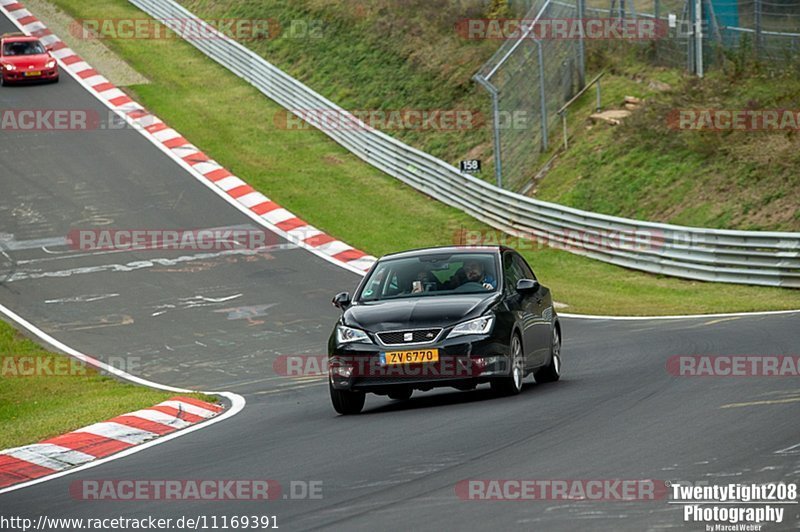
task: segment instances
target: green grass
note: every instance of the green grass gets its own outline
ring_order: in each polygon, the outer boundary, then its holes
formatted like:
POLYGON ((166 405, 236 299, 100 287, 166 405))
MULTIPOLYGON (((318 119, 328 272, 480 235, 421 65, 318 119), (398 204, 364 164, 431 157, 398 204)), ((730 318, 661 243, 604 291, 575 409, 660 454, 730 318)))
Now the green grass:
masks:
MULTIPOLYGON (((278 38, 244 41, 246 45, 344 108, 354 110, 386 110, 419 109, 476 110, 489 117, 490 101, 485 91, 477 87, 471 79, 477 68, 491 56, 498 42, 463 39, 455 30, 456 23, 463 18, 479 18, 487 16, 487 5, 481 0, 440 1, 418 0, 374 0, 354 3, 341 0, 272 0, 268 2, 220 2, 213 0, 186 0, 181 2, 189 10, 209 18, 266 18, 278 20, 282 30, 278 38), (306 25, 314 29, 307 34, 292 27, 306 25)), ((477 148, 473 155, 488 162, 491 157, 491 131, 487 120, 486 127, 457 130, 432 130, 396 129, 389 132, 404 141, 457 165, 466 153, 477 148)), ((492 177, 492 168, 486 167, 484 175, 492 177)))
MULTIPOLYGON (((33 443, 129 412, 149 407, 175 396, 175 393, 154 390, 141 386, 124 383, 103 375, 70 357, 50 352, 23 336, 7 323, 0 321, 0 424, 0 450, 33 443)), ((196 394, 191 395, 212 402, 216 399, 196 394)))
MULTIPOLYGON (((128 88, 136 98, 209 155, 274 200, 317 227, 373 255, 411 248, 454 243, 456 231, 492 231, 463 213, 443 205, 368 166, 316 130, 290 131, 278 129, 273 121, 280 108, 261 93, 204 56, 187 43, 177 41, 121 40, 106 42, 118 54, 150 79, 150 84, 128 88)), ((543 283, 551 287, 557 300, 569 305, 568 311, 609 314, 663 314, 800 308, 800 291, 692 282, 634 272, 553 249, 523 250, 543 283)), ((99 0, 89 3, 79 0, 55 0, 56 4, 76 18, 138 18, 145 15, 123 0, 99 0)))

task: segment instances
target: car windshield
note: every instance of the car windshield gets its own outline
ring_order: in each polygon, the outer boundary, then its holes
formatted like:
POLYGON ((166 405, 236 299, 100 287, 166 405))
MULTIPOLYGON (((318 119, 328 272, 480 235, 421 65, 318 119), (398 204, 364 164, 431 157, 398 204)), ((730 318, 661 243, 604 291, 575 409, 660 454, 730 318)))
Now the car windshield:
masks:
POLYGON ((404 298, 464 294, 486 293, 497 290, 498 284, 495 255, 490 253, 456 253, 454 254, 427 255, 405 258, 389 259, 379 262, 363 285, 358 299, 365 302, 404 298))
POLYGON ((45 50, 39 41, 22 41, 18 42, 3 43, 3 55, 8 56, 20 56, 29 55, 44 54, 45 50))

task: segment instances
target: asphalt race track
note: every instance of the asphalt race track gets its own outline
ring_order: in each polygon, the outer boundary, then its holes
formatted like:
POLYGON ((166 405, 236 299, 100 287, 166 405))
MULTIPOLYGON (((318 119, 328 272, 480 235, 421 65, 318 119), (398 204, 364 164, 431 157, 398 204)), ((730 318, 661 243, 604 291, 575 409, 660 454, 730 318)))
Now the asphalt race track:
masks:
MULTIPOLYGON (((329 304, 333 293, 354 288, 358 277, 278 238, 268 253, 214 253, 165 251, 85 252, 70 249, 63 243, 69 228, 171 228, 256 227, 254 222, 189 175, 135 130, 3 132, 0 137, 0 232, 10 236, 0 257, 0 303, 70 346, 101 359, 126 359, 131 373, 168 385, 239 393, 247 399, 246 409, 231 419, 128 457, 0 496, 0 514, 28 517, 147 517, 276 515, 280 529, 417 530, 617 530, 704 529, 702 524, 683 522, 682 507, 666 501, 468 501, 456 496, 455 485, 464 479, 645 479, 717 483, 799 482, 800 470, 800 394, 797 377, 677 378, 666 371, 667 358, 676 355, 800 355, 800 314, 721 318, 627 321, 562 319, 564 375, 560 383, 538 386, 531 381, 517 398, 493 398, 484 387, 472 392, 445 391, 418 393, 405 404, 370 395, 363 415, 339 418, 332 410, 324 377, 293 378, 277 375, 272 364, 281 355, 322 355, 338 311, 329 304), (276 479, 285 489, 291 481, 322 481, 322 498, 261 501, 80 501, 69 495, 70 483, 83 479, 276 479)), ((105 116, 107 109, 64 72, 58 85, 0 88, 0 109, 93 109, 105 116)), ((765 530, 800 528, 800 507, 787 506, 784 522, 765 530)), ((3 18, 0 33, 15 29, 3 18)))

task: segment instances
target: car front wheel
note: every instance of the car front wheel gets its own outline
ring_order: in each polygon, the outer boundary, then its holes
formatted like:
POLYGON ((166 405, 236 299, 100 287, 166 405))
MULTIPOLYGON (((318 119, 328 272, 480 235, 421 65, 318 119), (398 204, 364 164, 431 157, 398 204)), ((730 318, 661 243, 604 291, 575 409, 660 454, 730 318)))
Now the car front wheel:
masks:
POLYGON ((336 390, 329 382, 329 387, 332 404, 336 412, 342 415, 352 415, 360 413, 365 403, 365 393, 346 390, 336 390))
POLYGON ((554 326, 551 344, 551 355, 549 364, 534 372, 534 377, 537 383, 555 382, 560 379, 561 367, 560 351, 561 347, 561 340, 558 328, 554 326))
POLYGON ((522 351, 522 345, 518 335, 514 334, 511 341, 510 352, 510 371, 508 376, 502 377, 491 381, 491 386, 493 391, 500 395, 515 395, 520 393, 522 389, 522 383, 524 376, 524 359, 522 351))

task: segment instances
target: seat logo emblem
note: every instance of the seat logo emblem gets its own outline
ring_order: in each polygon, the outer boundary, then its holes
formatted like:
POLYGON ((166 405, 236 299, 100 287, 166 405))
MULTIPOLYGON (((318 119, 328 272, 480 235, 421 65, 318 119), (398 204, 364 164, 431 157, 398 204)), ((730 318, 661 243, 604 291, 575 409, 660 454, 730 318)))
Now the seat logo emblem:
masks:
POLYGON ((408 342, 412 341, 413 337, 413 333, 409 332, 405 332, 403 337, 404 341, 408 342))

